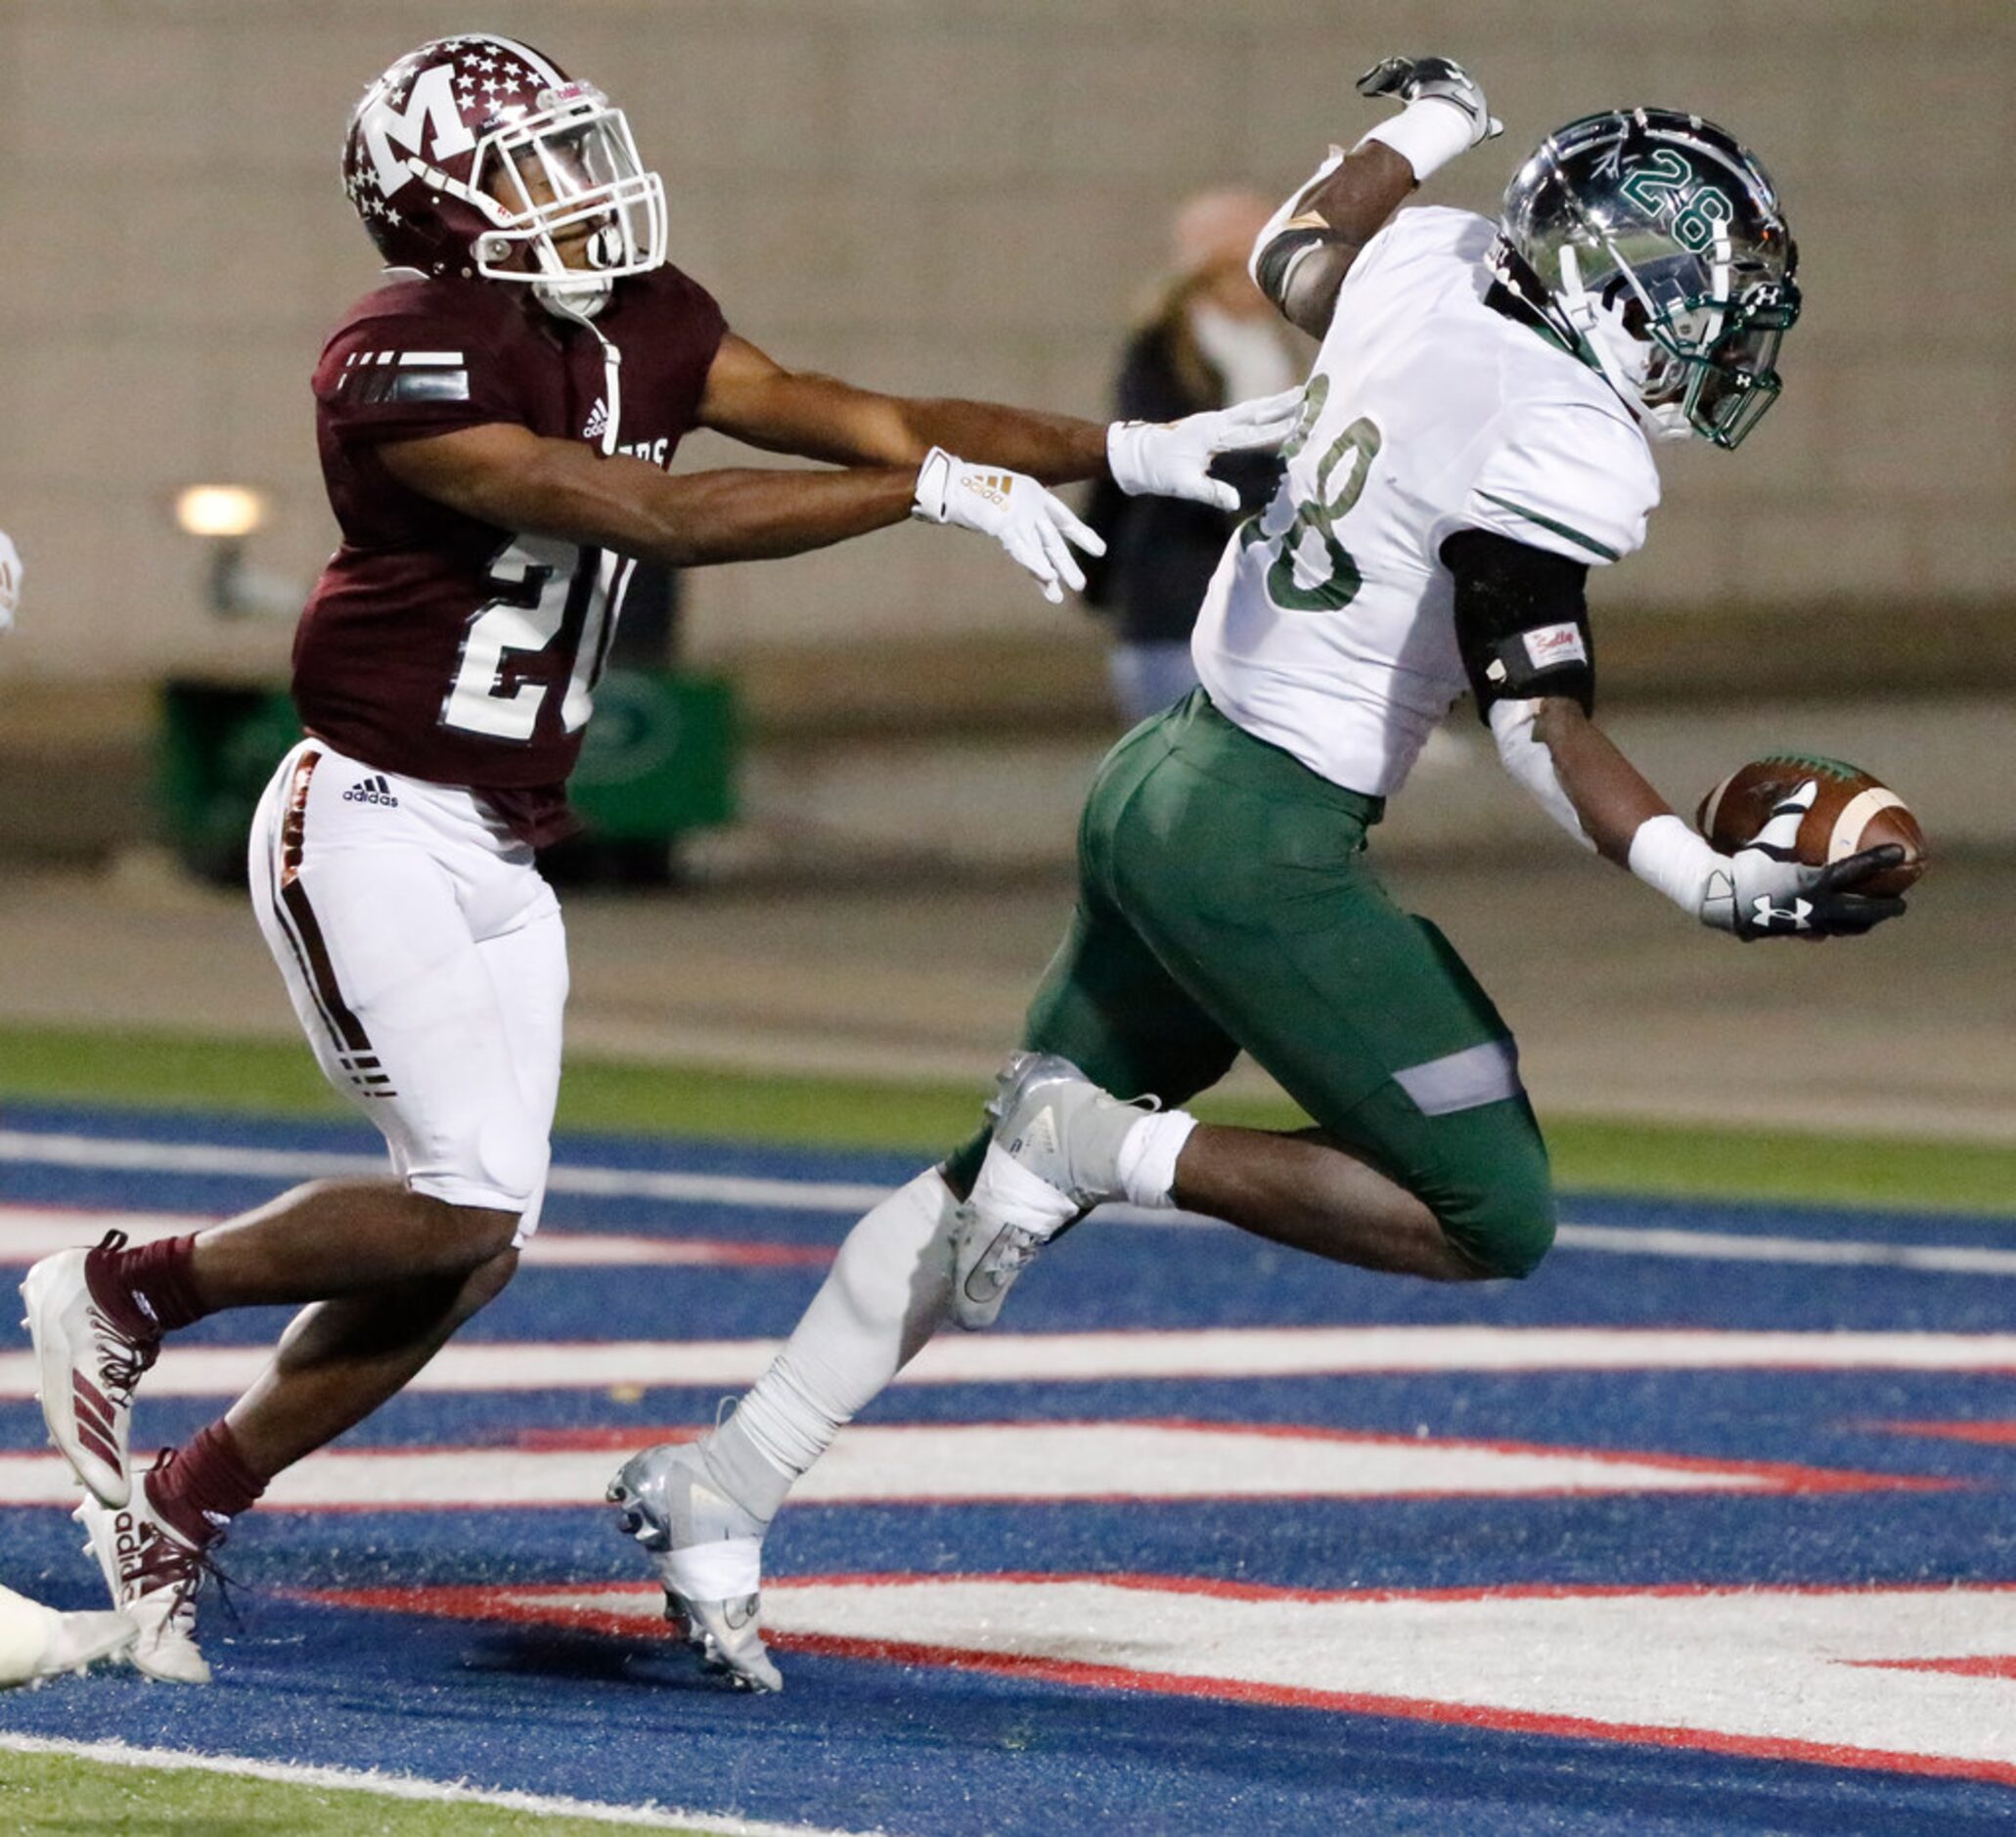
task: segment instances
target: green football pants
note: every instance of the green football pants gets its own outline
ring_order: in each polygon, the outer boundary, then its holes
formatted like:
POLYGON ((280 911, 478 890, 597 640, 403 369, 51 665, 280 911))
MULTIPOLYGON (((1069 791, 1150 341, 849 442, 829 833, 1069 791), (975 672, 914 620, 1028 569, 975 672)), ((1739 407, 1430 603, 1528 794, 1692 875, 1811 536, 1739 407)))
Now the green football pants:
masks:
MULTIPOLYGON (((1180 1104, 1223 1077, 1242 1048, 1281 1085, 1315 1122, 1427 1203, 1455 1243, 1494 1276, 1524 1276, 1553 1240, 1555 1218, 1546 1147, 1518 1076, 1510 1032, 1457 953, 1434 925, 1398 908, 1365 859, 1366 834, 1384 803, 1338 787, 1224 718, 1201 690, 1128 735, 1104 759, 1085 806, 1079 834, 1080 897, 1067 934, 1030 1005, 1023 1045, 1068 1057, 1106 1090, 1180 1104)), ((984 1151, 983 1135, 953 1160, 969 1178, 984 1151)))

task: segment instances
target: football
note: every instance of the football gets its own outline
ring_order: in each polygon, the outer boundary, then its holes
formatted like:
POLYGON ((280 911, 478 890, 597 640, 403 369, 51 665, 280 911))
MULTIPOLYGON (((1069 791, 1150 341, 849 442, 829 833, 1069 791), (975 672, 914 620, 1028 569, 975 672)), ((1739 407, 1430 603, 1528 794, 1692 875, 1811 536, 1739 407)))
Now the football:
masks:
POLYGON ((1923 829, 1901 797, 1864 771, 1840 761, 1813 755, 1781 753, 1748 763, 1717 784, 1702 801, 1696 818, 1699 830, 1719 851, 1731 854, 1753 841, 1775 808, 1811 780, 1817 787, 1812 806, 1799 825, 1795 846, 1798 859, 1810 865, 1824 865, 1867 849, 1894 843, 1905 849, 1904 863, 1864 882, 1856 890, 1883 897, 1898 895, 1920 878, 1927 861, 1923 829))

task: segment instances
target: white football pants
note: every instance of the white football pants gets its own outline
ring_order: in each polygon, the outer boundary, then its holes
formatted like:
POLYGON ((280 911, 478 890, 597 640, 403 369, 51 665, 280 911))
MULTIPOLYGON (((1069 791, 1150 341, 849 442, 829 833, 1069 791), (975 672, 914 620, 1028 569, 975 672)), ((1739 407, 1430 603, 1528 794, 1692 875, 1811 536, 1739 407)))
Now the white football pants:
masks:
POLYGON ((560 909, 525 846, 470 790, 381 773, 311 739, 289 753, 264 794, 249 839, 249 880, 257 919, 324 1073, 384 1135, 395 1170, 409 1188, 453 1204, 517 1212, 521 1243, 537 1227, 547 1174, 568 978, 560 909))

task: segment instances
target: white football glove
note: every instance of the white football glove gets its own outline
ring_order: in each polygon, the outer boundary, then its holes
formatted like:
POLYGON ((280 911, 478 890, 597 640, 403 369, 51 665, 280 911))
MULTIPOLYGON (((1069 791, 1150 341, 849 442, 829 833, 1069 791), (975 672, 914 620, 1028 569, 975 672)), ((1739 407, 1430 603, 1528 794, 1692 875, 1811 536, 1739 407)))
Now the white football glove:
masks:
POLYGON ((1167 423, 1118 422, 1109 425, 1107 438, 1108 467, 1115 481, 1126 494, 1161 496, 1199 502, 1230 513, 1239 509, 1238 493, 1232 485, 1210 475, 1210 465, 1220 454, 1277 451, 1294 431, 1300 419, 1305 390, 1301 387, 1167 423))
POLYGON ((4 531, 0 531, 0 635, 12 628, 18 608, 22 579, 22 564, 13 542, 4 531))
POLYGON ((1023 474, 974 465, 934 447, 919 468, 912 515, 936 524, 950 524, 991 536, 1041 584, 1047 601, 1061 605, 1064 587, 1082 591, 1086 579, 1071 551, 1071 544, 1096 557, 1105 554, 1104 541, 1038 481, 1023 474))

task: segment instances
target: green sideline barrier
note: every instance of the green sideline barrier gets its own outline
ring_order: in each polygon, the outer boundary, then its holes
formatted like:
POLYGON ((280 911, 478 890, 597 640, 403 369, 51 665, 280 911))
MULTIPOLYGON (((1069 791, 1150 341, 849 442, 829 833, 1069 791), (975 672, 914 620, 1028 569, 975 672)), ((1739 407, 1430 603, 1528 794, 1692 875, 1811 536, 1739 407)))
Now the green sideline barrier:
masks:
MULTIPOLYGON (((685 832, 734 821, 739 735, 735 692, 725 678, 625 669, 608 671, 595 692, 597 708, 571 785, 572 802, 593 836, 615 841, 670 841, 685 832)), ((157 741, 157 774, 160 812, 168 840, 182 862, 206 878, 227 883, 241 877, 246 836, 260 795, 276 765, 301 734, 287 694, 267 687, 172 680, 163 687, 157 741)))

